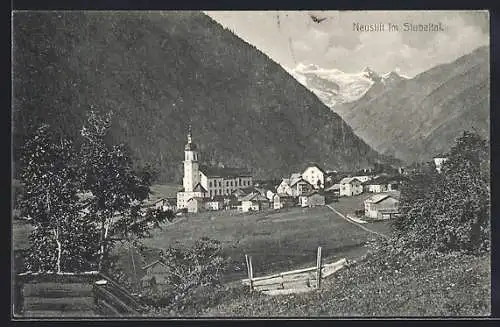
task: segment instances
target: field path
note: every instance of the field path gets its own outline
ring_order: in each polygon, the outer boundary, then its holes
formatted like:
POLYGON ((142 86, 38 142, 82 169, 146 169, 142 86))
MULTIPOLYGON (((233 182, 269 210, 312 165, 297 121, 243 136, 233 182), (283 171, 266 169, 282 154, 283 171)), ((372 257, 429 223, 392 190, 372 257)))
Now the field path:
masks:
POLYGON ((352 224, 353 224, 366 231, 381 236, 385 238, 388 238, 388 236, 384 234, 377 232, 366 227, 361 225, 362 224, 357 223, 350 219, 345 216, 341 213, 335 209, 330 205, 327 205, 328 208, 341 217, 352 224))

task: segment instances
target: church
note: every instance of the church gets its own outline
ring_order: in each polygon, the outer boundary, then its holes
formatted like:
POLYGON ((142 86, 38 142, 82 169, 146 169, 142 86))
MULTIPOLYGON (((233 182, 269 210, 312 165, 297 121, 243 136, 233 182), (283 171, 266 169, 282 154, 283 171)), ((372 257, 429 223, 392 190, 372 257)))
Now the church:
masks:
POLYGON ((182 209, 187 208, 189 212, 196 212, 203 207, 203 203, 210 199, 217 197, 223 197, 227 198, 237 190, 249 187, 253 185, 253 180, 251 172, 245 169, 220 167, 211 167, 199 164, 199 158, 197 145, 193 142, 192 138, 191 127, 189 127, 187 142, 184 149, 184 167, 183 190, 177 193, 177 208, 182 209))

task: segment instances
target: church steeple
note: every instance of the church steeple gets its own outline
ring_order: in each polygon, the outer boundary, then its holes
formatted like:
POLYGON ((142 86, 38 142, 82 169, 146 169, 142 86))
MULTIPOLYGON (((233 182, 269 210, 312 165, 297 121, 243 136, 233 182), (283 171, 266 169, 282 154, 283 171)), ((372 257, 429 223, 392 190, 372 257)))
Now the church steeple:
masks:
POLYGON ((184 173, 183 184, 185 192, 192 192, 196 186, 200 181, 199 169, 198 164, 198 153, 196 144, 192 141, 192 132, 191 125, 189 125, 187 137, 187 144, 185 145, 184 168, 184 173))
POLYGON ((192 143, 192 135, 191 124, 189 124, 188 129, 188 135, 187 137, 188 143, 192 143))
POLYGON ((189 125, 188 130, 187 139, 187 143, 185 147, 185 151, 195 151, 197 148, 196 144, 192 142, 192 132, 191 125, 189 125))

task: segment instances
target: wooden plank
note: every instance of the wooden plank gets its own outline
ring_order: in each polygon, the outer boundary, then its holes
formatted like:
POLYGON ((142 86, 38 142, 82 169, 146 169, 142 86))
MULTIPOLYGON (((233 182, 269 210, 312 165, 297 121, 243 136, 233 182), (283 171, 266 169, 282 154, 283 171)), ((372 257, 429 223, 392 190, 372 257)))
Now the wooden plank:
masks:
POLYGON ((286 289, 293 289, 306 288, 311 286, 309 282, 309 280, 305 279, 303 280, 298 280, 294 281, 286 282, 283 283, 283 288, 286 289))
POLYGON ((139 312, 133 307, 124 302, 124 301, 114 294, 109 290, 104 287, 95 287, 95 294, 97 297, 98 301, 101 300, 105 301, 109 304, 111 304, 121 312, 125 313, 138 314, 139 312))
POLYGON ((262 285, 254 286, 254 290, 258 291, 275 290, 279 289, 283 289, 283 285, 281 283, 278 283, 274 284, 262 285))
POLYGON ((78 298, 74 297, 64 298, 55 298, 33 297, 24 297, 24 307, 26 311, 60 311, 64 312, 69 311, 86 311, 93 310, 94 306, 94 297, 84 297, 78 298))
POLYGON ((271 284, 287 282, 291 282, 299 280, 303 280, 316 279, 314 274, 299 274, 295 275, 290 275, 277 278, 264 280, 254 281, 253 284, 255 286, 259 285, 259 286, 271 284))
POLYGON ((335 263, 323 268, 322 271, 322 278, 324 278, 328 277, 339 270, 345 266, 346 266, 347 262, 345 258, 340 260, 335 263))
POLYGON ((26 311, 19 317, 28 318, 51 318, 72 317, 76 318, 93 317, 99 317, 100 315, 93 311, 88 310, 82 311, 71 311, 65 312, 50 310, 45 310, 41 311, 26 311))
POLYGON ((102 300, 98 300, 98 303, 97 308, 101 314, 102 314, 109 317, 110 316, 121 316, 120 312, 115 308, 111 305, 107 303, 108 302, 102 300))
MULTIPOLYGON (((298 274, 306 272, 311 272, 315 271, 318 267, 308 267, 310 268, 305 268, 276 274, 258 277, 254 277, 253 280, 254 282, 269 279, 278 278, 290 275, 298 274)), ((243 280, 244 284, 249 282, 248 278, 243 280)))
POLYGON ((317 254, 317 272, 316 281, 317 285, 316 286, 319 290, 321 282, 321 277, 322 259, 322 248, 320 247, 318 247, 317 254))
POLYGON ((42 297, 46 298, 63 297, 84 297, 93 296, 92 291, 92 284, 88 283, 64 283, 49 282, 45 283, 28 283, 24 284, 23 293, 25 297, 42 297))
MULTIPOLYGON (((318 267, 316 266, 314 267, 304 268, 271 275, 258 277, 253 277, 253 285, 261 285, 269 283, 271 284, 288 278, 293 279, 297 279, 307 275, 311 279, 316 280, 318 273, 317 274, 318 267)), ((329 276, 340 269, 345 266, 347 262, 345 258, 343 258, 336 262, 329 264, 321 264, 321 273, 322 279, 329 276)), ((246 285, 250 283, 250 279, 243 279, 242 283, 246 285)))
POLYGON ((309 292, 315 289, 316 288, 298 288, 294 289, 281 289, 265 291, 261 292, 264 294, 273 296, 280 295, 284 295, 302 293, 309 292))

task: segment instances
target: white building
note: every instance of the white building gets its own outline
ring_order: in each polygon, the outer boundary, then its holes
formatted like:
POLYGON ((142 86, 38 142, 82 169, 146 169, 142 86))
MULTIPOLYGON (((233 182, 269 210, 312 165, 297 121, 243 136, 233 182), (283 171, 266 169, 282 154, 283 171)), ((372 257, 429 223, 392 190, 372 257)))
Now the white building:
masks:
POLYGON ((440 173, 442 169, 442 165, 448 160, 446 157, 437 157, 433 158, 433 160, 437 171, 440 173))
POLYGON ((292 189, 290 185, 290 179, 288 178, 284 178, 278 186, 277 189, 276 193, 281 194, 286 194, 291 196, 292 194, 292 189))
POLYGON ((399 200, 391 195, 387 194, 377 194, 364 201, 365 209, 365 216, 376 219, 389 219, 394 215, 398 213, 399 200))
POLYGON ((241 199, 241 211, 243 212, 254 211, 258 211, 268 209, 270 208, 270 202, 266 197, 261 194, 257 192, 249 194, 248 195, 241 199))
POLYGON ((353 196, 361 194, 363 192, 363 188, 362 183, 361 181, 354 177, 346 177, 341 180, 339 184, 340 184, 340 190, 339 195, 342 196, 353 196))
POLYGON ((310 184, 316 189, 320 188, 324 188, 325 182, 325 171, 315 164, 312 165, 306 168, 302 174, 302 178, 310 184))
POLYGON ((198 149, 195 143, 192 142, 191 128, 189 128, 187 143, 184 150, 185 154, 184 165, 183 191, 177 193, 177 209, 187 208, 188 201, 192 198, 212 198, 218 196, 223 196, 228 197, 235 191, 239 189, 246 188, 253 185, 253 179, 251 173, 245 169, 235 168, 199 166, 199 162, 198 149))

